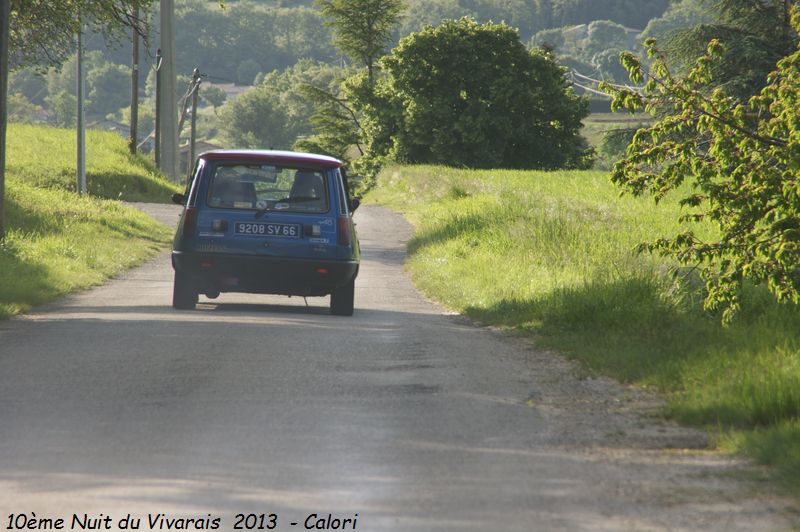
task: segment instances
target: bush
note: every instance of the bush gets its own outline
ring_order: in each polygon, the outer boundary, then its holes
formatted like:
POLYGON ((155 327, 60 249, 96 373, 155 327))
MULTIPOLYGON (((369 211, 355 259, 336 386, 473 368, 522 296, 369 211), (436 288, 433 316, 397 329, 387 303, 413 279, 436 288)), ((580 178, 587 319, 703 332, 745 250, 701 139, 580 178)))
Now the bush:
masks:
POLYGON ((372 91, 364 80, 351 82, 351 94, 358 108, 364 112, 370 155, 387 155, 395 160, 416 163, 440 163, 455 166, 553 169, 585 167, 590 159, 586 143, 579 133, 581 121, 588 113, 586 100, 575 95, 565 79, 564 70, 558 66, 551 55, 539 50, 528 51, 520 41, 518 33, 505 24, 479 24, 471 18, 446 21, 437 27, 429 27, 407 37, 381 62, 386 75, 372 91))

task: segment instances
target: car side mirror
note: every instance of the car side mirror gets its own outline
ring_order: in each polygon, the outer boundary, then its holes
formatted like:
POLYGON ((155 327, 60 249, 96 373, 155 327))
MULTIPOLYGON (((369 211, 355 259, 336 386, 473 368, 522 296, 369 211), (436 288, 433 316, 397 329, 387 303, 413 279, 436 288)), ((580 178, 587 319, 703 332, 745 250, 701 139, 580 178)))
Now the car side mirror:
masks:
POLYGON ((351 212, 355 212, 355 211, 360 205, 361 204, 360 199, 356 198, 355 198, 350 201, 350 210, 351 212))
POLYGON ((186 201, 186 198, 184 194, 180 193, 173 193, 171 197, 172 202, 179 205, 184 205, 186 201))

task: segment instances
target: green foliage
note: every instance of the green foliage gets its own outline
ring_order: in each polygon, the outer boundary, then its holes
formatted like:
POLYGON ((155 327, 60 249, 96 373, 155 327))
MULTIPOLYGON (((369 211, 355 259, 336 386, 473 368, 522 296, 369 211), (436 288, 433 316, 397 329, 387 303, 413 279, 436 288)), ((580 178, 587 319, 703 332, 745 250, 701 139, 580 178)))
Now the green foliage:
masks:
POLYGON ((141 35, 147 35, 146 17, 135 19, 132 15, 134 6, 138 6, 142 13, 146 13, 155 0, 11 0, 10 39, 11 66, 46 64, 57 65, 62 63, 74 49, 75 35, 80 31, 88 30, 103 36, 108 43, 114 43, 127 34, 128 27, 134 26, 141 35))
POLYGON ((669 33, 665 44, 669 65, 675 73, 686 74, 694 67, 695 58, 705 53, 708 42, 718 39, 725 47, 725 51, 711 66, 712 80, 710 87, 719 86, 724 87, 727 93, 744 102, 764 86, 766 77, 773 69, 778 60, 794 51, 798 43, 797 36, 790 22, 790 6, 797 4, 796 0, 774 0, 764 1, 742 0, 700 0, 701 6, 708 10, 711 19, 708 23, 695 25, 689 29, 669 33))
POLYGON ((47 83, 43 74, 32 68, 22 68, 9 73, 8 86, 8 94, 18 93, 22 94, 32 103, 39 105, 44 104, 44 99, 47 95, 47 83))
POLYGON ((579 24, 586 24, 598 20, 611 20, 628 27, 639 29, 644 28, 650 19, 663 13, 669 4, 669 0, 552 0, 552 27, 579 24))
POLYGON ((252 59, 245 59, 244 61, 240 62, 236 70, 236 83, 240 85, 252 85, 256 77, 261 71, 261 65, 256 61, 252 59))
POLYGON ((290 146, 293 139, 283 127, 289 119, 284 109, 280 106, 277 95, 262 85, 244 93, 224 106, 220 112, 220 126, 229 143, 234 147, 243 148, 272 149, 284 149, 290 146))
POLYGON ((39 116, 43 111, 42 107, 31 102, 21 93, 13 93, 8 96, 7 102, 8 122, 23 123, 37 122, 39 116))
MULTIPOLYGON (((146 99, 140 102, 137 109, 138 125, 137 142, 141 142, 154 131, 155 121, 155 103, 154 99, 146 99)), ((122 124, 130 124, 130 106, 121 108, 119 113, 122 124)))
POLYGON ((303 58, 319 61, 332 61, 336 56, 329 29, 323 25, 323 19, 319 12, 304 5, 279 6, 274 3, 239 2, 227 4, 223 10, 218 3, 199 0, 176 0, 176 33, 177 61, 180 72, 190 73, 195 66, 214 77, 250 85, 258 73, 289 68, 303 58), (249 62, 249 68, 237 72, 244 62, 249 62))
POLYGON ((713 22, 716 18, 707 8, 703 0, 680 0, 670 4, 669 8, 660 16, 650 20, 641 35, 641 39, 654 38, 661 42, 665 42, 677 32, 691 28, 696 26, 713 22))
POLYGON ((628 34, 624 26, 608 20, 597 20, 590 23, 587 28, 587 35, 583 45, 587 54, 593 55, 609 49, 627 49, 629 42, 628 34))
POLYGON ((200 95, 202 99, 212 106, 215 110, 223 105, 227 97, 226 93, 218 87, 206 85, 201 85, 200 95))
POLYGON ((370 79, 372 79, 375 62, 385 51, 391 40, 391 32, 400 18, 403 8, 402 0, 316 0, 315 3, 326 18, 326 25, 334 30, 334 43, 337 48, 368 69, 370 79))
POLYGON ((661 15, 668 5, 668 0, 434 0, 408 0, 408 8, 398 35, 403 36, 419 31, 427 25, 436 26, 446 19, 455 19, 465 16, 473 18, 480 22, 503 21, 518 29, 522 38, 525 42, 538 32, 552 28, 582 24, 588 24, 596 20, 612 20, 617 23, 635 29, 642 29, 651 18, 661 15))
POLYGON ((71 92, 63 91, 47 96, 46 101, 52 112, 55 125, 59 127, 74 127, 77 119, 77 101, 75 96, 71 92))
POLYGON ((549 55, 539 51, 529 52, 520 41, 517 32, 504 24, 479 24, 471 19, 464 18, 457 21, 447 21, 435 28, 427 28, 404 39, 382 62, 387 76, 378 83, 371 103, 368 95, 361 95, 363 111, 372 125, 370 154, 380 156, 388 156, 399 161, 440 163, 456 166, 534 168, 583 167, 588 157, 585 142, 579 135, 581 120, 587 113, 587 102, 573 94, 564 77, 564 72, 549 55))
POLYGON ((305 99, 303 89, 304 85, 327 88, 333 87, 343 74, 339 68, 310 61, 304 61, 282 72, 273 72, 261 77, 259 85, 224 105, 219 112, 221 130, 230 143, 236 147, 290 149, 298 138, 310 135, 312 128, 312 116, 314 109, 313 104, 305 99))
POLYGON ((622 51, 638 49, 635 34, 621 25, 609 20, 596 20, 587 25, 557 28, 539 31, 528 43, 531 48, 537 47, 555 54, 560 64, 586 75, 619 81, 627 81, 627 72, 620 66, 619 56, 622 51))
POLYGON ((86 75, 86 83, 89 88, 88 97, 90 104, 87 111, 95 116, 101 117, 118 112, 121 107, 130 106, 130 97, 131 75, 129 67, 106 62, 89 71, 86 75))
POLYGON ((636 132, 641 127, 630 127, 626 128, 619 128, 607 130, 603 132, 602 139, 597 149, 599 165, 604 169, 610 169, 614 163, 624 158, 626 154, 627 148, 630 144, 636 132))
POLYGON ((314 131, 313 135, 299 138, 293 147, 298 150, 329 155, 347 162, 351 160, 350 153, 351 147, 356 146, 360 155, 364 155, 361 146, 361 133, 358 113, 354 108, 351 102, 347 101, 341 92, 343 84, 326 89, 312 84, 307 84, 302 87, 302 93, 308 103, 314 106, 314 112, 309 119, 314 131))
POLYGON ((614 166, 612 180, 633 195, 651 195, 658 201, 677 189, 682 196, 684 226, 678 234, 643 244, 641 248, 674 257, 680 263, 698 268, 707 284, 706 308, 723 311, 723 320, 728 323, 740 307, 741 294, 746 282, 767 285, 775 298, 783 302, 800 303, 800 188, 798 157, 800 150, 800 50, 781 60, 762 91, 747 103, 740 103, 719 88, 707 91, 715 67, 725 56, 726 50, 719 41, 713 40, 685 78, 672 76, 664 57, 652 40, 646 43, 652 64, 649 72, 645 72, 640 59, 627 55, 624 60, 634 82, 647 81, 645 94, 605 87, 614 97, 613 108, 634 110, 643 108, 653 113, 666 108, 672 110, 650 127, 637 132, 624 160, 614 166), (717 238, 702 237, 696 233, 693 223, 707 220, 720 228, 717 238), (691 184, 691 191, 681 187, 684 182, 691 184))
MULTIPOLYGON (((86 100, 86 111, 88 116, 97 119, 116 112, 130 103, 130 71, 128 67, 107 62, 100 51, 92 51, 85 54, 84 67, 88 92, 86 100)), ((76 83, 76 55, 69 56, 58 68, 51 68, 46 75, 47 96, 45 98, 55 113, 57 126, 65 126, 74 122, 75 110, 69 111, 62 105, 70 98, 74 98, 76 83)))
POLYGON ((537 47, 556 52, 560 52, 565 49, 566 41, 564 33, 564 28, 551 28, 537 32, 531 39, 529 43, 531 47, 537 47))

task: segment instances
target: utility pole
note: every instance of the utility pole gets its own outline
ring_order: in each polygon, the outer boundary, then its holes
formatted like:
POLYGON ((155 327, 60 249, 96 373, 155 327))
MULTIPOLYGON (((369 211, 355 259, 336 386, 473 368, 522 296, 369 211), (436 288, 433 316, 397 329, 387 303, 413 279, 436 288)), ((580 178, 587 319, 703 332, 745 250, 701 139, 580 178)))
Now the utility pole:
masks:
POLYGON ((178 136, 177 123, 178 117, 176 91, 176 59, 174 25, 175 13, 174 0, 161 0, 160 22, 162 59, 161 72, 160 108, 161 114, 160 122, 161 134, 160 169, 175 182, 179 179, 177 169, 178 136))
POLYGON ((79 29, 77 37, 76 86, 77 100, 77 191, 81 196, 87 193, 86 173, 85 125, 84 84, 83 59, 82 31, 83 27, 79 13, 79 29))
POLYGON ((161 49, 158 47, 156 55, 156 93, 155 114, 154 153, 156 165, 160 168, 160 140, 161 136, 160 131, 161 107, 161 66, 162 62, 161 49))
POLYGON ((9 39, 10 0, 0 0, 0 242, 5 238, 5 231, 4 196, 6 146, 7 104, 8 69, 9 39))
POLYGON ((192 83, 192 98, 191 117, 190 140, 189 152, 187 162, 187 183, 191 181, 191 174, 193 167, 195 156, 196 130, 196 118, 198 102, 198 95, 201 82, 201 77, 199 69, 195 68, 193 72, 192 83))
MULTIPOLYGON (((137 149, 138 127, 138 97, 139 75, 139 36, 137 28, 133 26, 131 35, 132 43, 132 60, 131 83, 130 129, 129 148, 131 154, 135 154, 137 149)), ((134 2, 133 11, 133 20, 138 22, 139 16, 138 2, 134 2)))

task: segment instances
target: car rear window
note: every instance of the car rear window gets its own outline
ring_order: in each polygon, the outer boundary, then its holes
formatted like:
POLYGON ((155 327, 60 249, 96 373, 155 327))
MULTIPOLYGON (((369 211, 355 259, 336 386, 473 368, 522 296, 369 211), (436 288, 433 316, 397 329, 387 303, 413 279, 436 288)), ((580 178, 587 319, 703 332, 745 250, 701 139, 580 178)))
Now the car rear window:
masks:
POLYGON ((282 166, 273 164, 221 162, 215 165, 211 179, 207 203, 211 207, 232 209, 311 213, 320 213, 329 211, 327 182, 321 169, 304 168, 293 166, 282 166))

